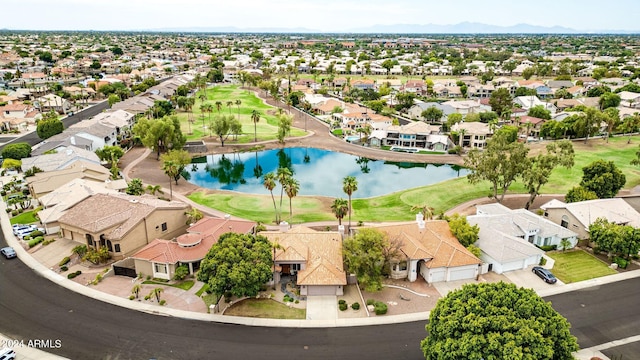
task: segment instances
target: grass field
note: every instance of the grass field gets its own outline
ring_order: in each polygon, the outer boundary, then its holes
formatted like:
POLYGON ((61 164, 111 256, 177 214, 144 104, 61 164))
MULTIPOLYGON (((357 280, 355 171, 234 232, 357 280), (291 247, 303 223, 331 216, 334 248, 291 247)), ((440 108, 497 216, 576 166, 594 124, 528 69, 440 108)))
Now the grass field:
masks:
MULTIPOLYGON (((181 110, 177 113, 181 123, 181 128, 188 140, 211 139, 209 131, 211 122, 218 114, 231 115, 241 119, 243 134, 236 139, 232 136, 227 139, 227 143, 248 143, 254 141, 254 124, 250 117, 254 109, 262 113, 262 117, 256 125, 256 130, 258 141, 271 140, 276 139, 278 121, 276 115, 277 109, 266 104, 251 91, 242 90, 236 85, 217 86, 207 89, 206 94, 207 100, 202 102, 199 95, 204 94, 203 90, 198 92, 193 110, 194 124, 188 123, 188 113, 181 110), (213 105, 213 113, 202 113, 201 106, 204 102, 213 105), (219 112, 216 105, 219 100, 222 104, 219 112), (235 103, 236 99, 241 101, 239 108, 235 103), (227 106, 227 102, 232 102, 232 106, 227 106)), ((295 128, 291 128, 290 136, 305 136, 305 131, 295 128)))
POLYGON ((600 260, 588 253, 582 250, 574 250, 563 252, 548 252, 547 255, 556 261, 552 270, 553 274, 559 279, 565 283, 570 283, 577 282, 608 275, 616 274, 617 272, 609 267, 600 260))
POLYGON ((306 310, 303 309, 291 308, 272 299, 256 299, 250 298, 234 304, 224 312, 224 315, 249 317, 260 318, 291 319, 306 319, 306 310))
POLYGON ((142 282, 144 283, 142 284, 151 284, 158 285, 169 286, 181 289, 186 291, 187 290, 188 290, 195 285, 193 280, 186 280, 176 283, 167 283, 156 281, 151 280, 147 280, 142 282))
POLYGON ((11 224, 30 224, 38 221, 38 218, 36 216, 37 212, 41 210, 41 208, 39 208, 31 211, 23 212, 23 213, 11 218, 10 221, 11 224))
MULTIPOLYGON (((412 220, 414 215, 410 210, 411 206, 426 204, 434 208, 436 213, 447 210, 467 201, 488 196, 490 192, 489 182, 483 182, 473 185, 468 182, 466 178, 458 178, 428 186, 406 190, 378 197, 353 200, 352 224, 361 221, 395 221, 412 220)), ((587 142, 574 142, 575 154, 575 165, 570 169, 558 168, 552 173, 549 183, 541 189, 541 194, 563 194, 573 187, 578 185, 582 176, 582 168, 592 162, 601 159, 614 162, 626 176, 625 189, 630 189, 640 184, 640 168, 630 165, 630 161, 635 157, 640 137, 633 137, 631 144, 627 144, 628 137, 615 137, 608 143, 600 139, 592 139, 587 142)), ((271 224, 274 219, 274 211, 270 196, 220 193, 207 194, 203 192, 197 192, 190 195, 190 199, 198 203, 244 218, 271 224)), ((322 199, 315 197, 294 197, 293 202, 293 214, 292 223, 315 221, 336 220, 330 210, 331 199, 322 199)), ((526 193, 521 182, 516 182, 509 188, 509 193, 526 193)), ((285 198, 283 204, 285 213, 283 219, 288 220, 288 198, 285 198)))

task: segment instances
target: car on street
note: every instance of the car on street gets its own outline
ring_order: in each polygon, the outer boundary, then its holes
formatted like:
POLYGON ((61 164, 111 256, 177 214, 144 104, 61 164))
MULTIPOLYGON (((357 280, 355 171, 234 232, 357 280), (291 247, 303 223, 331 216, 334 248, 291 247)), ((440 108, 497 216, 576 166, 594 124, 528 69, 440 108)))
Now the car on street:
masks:
POLYGON ((557 282, 557 278, 548 270, 540 266, 534 266, 532 270, 535 274, 549 284, 554 284, 557 282))
POLYGON ((5 247, 1 249, 0 248, 0 253, 7 259, 15 258, 17 256, 15 250, 11 247, 5 247))
POLYGON ((0 350, 0 360, 14 360, 16 357, 16 353, 10 348, 6 347, 1 349, 0 350))

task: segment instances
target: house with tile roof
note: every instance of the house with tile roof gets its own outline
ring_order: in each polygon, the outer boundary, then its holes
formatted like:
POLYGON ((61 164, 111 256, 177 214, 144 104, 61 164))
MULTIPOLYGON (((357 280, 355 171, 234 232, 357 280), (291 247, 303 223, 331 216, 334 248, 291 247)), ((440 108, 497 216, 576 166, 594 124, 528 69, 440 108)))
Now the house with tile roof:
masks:
POLYGON ((640 227, 640 214, 627 202, 621 198, 613 198, 609 199, 599 199, 570 203, 566 203, 554 199, 544 204, 540 207, 544 212, 543 216, 553 222, 578 234, 578 239, 582 240, 589 239, 589 227, 593 222, 599 218, 603 218, 613 223, 621 225, 629 225, 635 227, 640 227))
POLYGON ((275 251, 275 284, 293 279, 300 290, 300 295, 305 296, 330 295, 343 295, 344 287, 347 283, 346 274, 343 267, 342 244, 342 238, 340 232, 326 231, 321 232, 302 226, 298 226, 285 231, 268 231, 260 232, 260 235, 267 237, 277 247, 275 251))
POLYGON ((177 201, 165 201, 149 195, 137 196, 120 194, 95 194, 83 200, 74 206, 59 218, 61 236, 95 249, 106 247, 112 258, 117 260, 122 259, 133 254, 156 238, 166 238, 171 239, 185 233, 187 218, 185 212, 191 208, 187 204, 177 201))
POLYGON ((561 246, 564 239, 570 242, 568 248, 573 248, 577 243, 577 234, 525 209, 510 209, 500 204, 479 205, 476 208, 476 215, 467 216, 468 223, 479 227, 479 240, 474 244, 482 250, 481 259, 489 265, 489 270, 500 274, 507 271, 525 269, 530 266, 539 264, 541 258, 544 253, 538 246, 548 246, 552 245, 561 246))
POLYGON ((384 225, 371 227, 387 234, 390 241, 399 243, 401 256, 393 261, 390 277, 397 279, 407 278, 411 282, 418 280, 418 273, 427 283, 471 279, 476 279, 480 274, 482 261, 476 257, 463 246, 459 242, 450 230, 448 222, 443 220, 423 221, 422 215, 418 213, 416 222, 402 224, 384 225))
MULTIPOLYGON (((439 127, 419 121, 415 122, 411 122, 405 125, 392 125, 387 128, 385 137, 381 139, 380 145, 385 146, 390 146, 400 148, 423 149, 434 151, 440 151, 445 152, 453 145, 446 135, 439 134, 439 127)), ((372 140, 372 145, 376 146, 375 137, 372 140)))
POLYGON ((201 262, 211 248, 223 234, 230 232, 245 234, 254 233, 257 225, 255 222, 243 220, 233 220, 229 218, 219 218, 205 217, 189 227, 184 234, 169 240, 157 238, 131 256, 134 261, 136 273, 169 280, 173 278, 176 268, 183 265, 188 267, 190 275, 200 268, 201 262))
POLYGON ((459 145, 464 148, 467 147, 481 149, 486 148, 487 140, 492 136, 493 132, 488 124, 479 122, 463 122, 465 121, 454 124, 450 130, 453 132, 463 133, 459 138, 459 145))

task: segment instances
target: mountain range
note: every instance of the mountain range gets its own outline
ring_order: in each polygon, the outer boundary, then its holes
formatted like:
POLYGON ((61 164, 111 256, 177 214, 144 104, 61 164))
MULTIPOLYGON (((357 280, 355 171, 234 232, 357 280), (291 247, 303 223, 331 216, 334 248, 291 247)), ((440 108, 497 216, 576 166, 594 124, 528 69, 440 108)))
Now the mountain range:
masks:
POLYGON ((573 34, 588 33, 611 34, 636 34, 640 31, 620 30, 580 30, 559 26, 550 27, 526 24, 519 24, 508 26, 503 26, 472 22, 464 22, 456 24, 443 25, 435 24, 401 24, 383 25, 379 24, 363 27, 354 28, 343 31, 324 31, 300 27, 295 28, 273 27, 242 28, 231 26, 205 27, 180 27, 149 29, 143 31, 166 32, 195 32, 224 33, 354 33, 395 34, 573 34))

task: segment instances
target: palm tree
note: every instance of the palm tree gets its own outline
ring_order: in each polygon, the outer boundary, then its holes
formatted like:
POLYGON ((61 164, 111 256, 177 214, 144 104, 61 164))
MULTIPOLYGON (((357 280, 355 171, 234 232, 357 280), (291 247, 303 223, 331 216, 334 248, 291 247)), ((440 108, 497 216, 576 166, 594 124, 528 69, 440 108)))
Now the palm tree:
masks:
POLYGON ((204 216, 201 211, 196 208, 192 207, 190 210, 185 212, 184 214, 187 215, 187 225, 193 224, 197 222, 203 218, 204 216))
MULTIPOLYGON (((280 209, 279 213, 281 213, 282 205, 282 201, 284 193, 285 184, 286 184, 288 178, 292 176, 292 173, 289 168, 283 167, 279 167, 277 170, 276 174, 276 178, 278 182, 279 182, 281 186, 280 203, 279 209, 280 209)), ((280 219, 281 221, 281 215, 280 217, 279 215, 280 219)))
POLYGON ((416 205, 411 207, 411 211, 418 211, 423 215, 423 219, 426 220, 432 220, 435 212, 435 209, 425 204, 422 205, 416 205))
POLYGON ((140 298, 139 297, 139 293, 141 290, 141 285, 139 284, 137 284, 133 286, 131 293, 134 294, 136 299, 140 298))
POLYGON ((227 106, 229 110, 229 114, 231 115, 231 107, 233 106, 234 102, 232 101, 228 101, 226 102, 226 106, 227 106))
POLYGON ((160 185, 147 185, 146 189, 150 194, 155 196, 156 193, 162 193, 160 185))
POLYGON ((276 271, 276 261, 275 263, 276 257, 276 250, 279 249, 283 249, 283 248, 278 242, 276 238, 271 244, 271 246, 273 253, 273 273, 274 289, 276 289, 275 275, 276 271))
POLYGON ((276 174, 272 172, 268 172, 263 178, 263 184, 266 189, 269 190, 271 195, 274 207, 274 209, 276 217, 276 223, 279 223, 278 211, 277 210, 275 199, 273 193, 273 191, 276 186, 276 174))
POLYGON ((259 121, 262 114, 258 111, 257 110, 253 110, 251 116, 251 120, 253 121, 254 125, 254 142, 257 142, 257 124, 259 121))
POLYGON ((348 211, 349 219, 349 231, 351 227, 352 200, 351 199, 353 192, 357 191, 357 186, 358 184, 356 178, 353 176, 348 176, 343 179, 343 190, 348 196, 348 203, 349 207, 348 211))
POLYGON ((166 175, 170 178, 169 185, 170 183, 170 198, 172 201, 172 180, 174 180, 179 173, 179 167, 177 163, 171 160, 166 160, 168 161, 164 161, 162 170, 164 171, 166 175))
POLYGON ((460 148, 463 148, 464 142, 464 136, 466 133, 466 129, 462 128, 461 127, 458 131, 459 140, 459 144, 460 148))
POLYGON ((152 292, 152 293, 156 298, 157 302, 159 303, 161 299, 161 293, 164 291, 163 288, 157 287, 152 292))
POLYGON ((238 111, 238 120, 240 120, 240 106, 242 102, 240 99, 236 99, 235 102, 236 107, 237 105, 238 111))
POLYGON ((217 110, 219 114, 220 114, 220 113, 222 106, 223 105, 221 101, 216 101, 215 104, 217 110))
POLYGON ((347 214, 349 208, 347 200, 342 198, 338 198, 333 200, 333 202, 331 206, 331 209, 333 213, 336 217, 340 226, 342 220, 347 214))
POLYGON ((292 177, 288 177, 284 185, 286 194, 289 198, 290 216, 289 222, 291 223, 292 215, 292 198, 298 195, 300 185, 298 181, 292 177))

